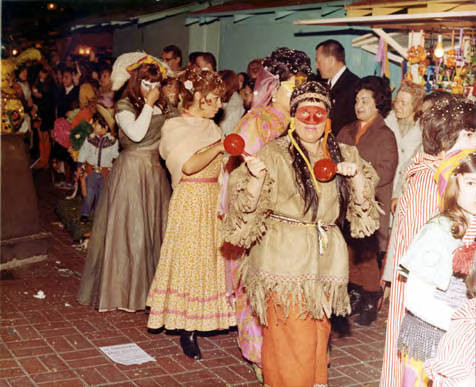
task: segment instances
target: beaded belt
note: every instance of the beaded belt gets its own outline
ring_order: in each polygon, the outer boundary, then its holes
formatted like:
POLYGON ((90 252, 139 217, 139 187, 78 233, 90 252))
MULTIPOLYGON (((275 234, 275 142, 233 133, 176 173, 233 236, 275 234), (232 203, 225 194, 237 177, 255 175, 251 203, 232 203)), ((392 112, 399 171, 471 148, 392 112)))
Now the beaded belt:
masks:
POLYGON ((324 249, 327 244, 328 240, 327 236, 326 231, 333 227, 337 227, 337 224, 324 224, 319 220, 316 222, 309 222, 275 213, 271 213, 269 218, 282 222, 287 223, 304 226, 308 226, 315 227, 318 235, 319 251, 321 255, 324 253, 324 249))
POLYGON ((218 182, 218 178, 181 178, 180 182, 184 182, 201 183, 214 183, 218 182))

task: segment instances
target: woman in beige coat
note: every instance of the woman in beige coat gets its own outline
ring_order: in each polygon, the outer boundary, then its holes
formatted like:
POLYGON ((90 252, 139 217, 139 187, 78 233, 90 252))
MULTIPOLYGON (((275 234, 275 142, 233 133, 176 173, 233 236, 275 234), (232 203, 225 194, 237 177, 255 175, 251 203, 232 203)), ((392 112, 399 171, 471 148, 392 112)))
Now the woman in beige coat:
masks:
POLYGON ((377 204, 374 199, 374 186, 378 179, 372 167, 360 158, 355 147, 338 144, 330 132, 330 123, 326 119, 331 106, 327 87, 317 82, 307 82, 297 87, 291 97, 291 115, 295 117, 287 136, 271 141, 254 157, 247 158, 246 162, 232 173, 230 181, 230 211, 225 218, 225 240, 248 249, 243 261, 241 281, 250 299, 251 307, 263 325, 262 363, 265 384, 272 386, 302 386, 323 385, 327 383, 327 346, 330 330, 329 318, 331 314, 346 315, 350 310, 347 292, 348 264, 347 248, 340 229, 345 217, 350 221, 353 236, 362 237, 372 234, 378 226, 377 204), (337 177, 327 182, 317 182, 310 164, 329 155, 337 165, 337 177))

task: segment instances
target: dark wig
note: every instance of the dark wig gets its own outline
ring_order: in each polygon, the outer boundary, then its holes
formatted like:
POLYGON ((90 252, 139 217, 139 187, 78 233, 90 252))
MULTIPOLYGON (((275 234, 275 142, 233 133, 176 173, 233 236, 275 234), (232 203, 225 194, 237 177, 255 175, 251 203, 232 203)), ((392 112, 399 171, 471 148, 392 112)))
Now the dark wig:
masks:
POLYGON ((284 81, 288 79, 292 76, 301 73, 307 76, 311 74, 311 62, 307 54, 302 51, 290 49, 286 47, 282 47, 277 49, 271 53, 271 55, 265 58, 262 65, 270 72, 275 75, 278 75, 280 81, 284 81))
MULTIPOLYGON (((300 193, 305 202, 305 214, 312 208, 312 217, 314 221, 317 217, 318 201, 317 194, 313 186, 311 175, 304 160, 298 151, 291 145, 289 149, 291 155, 293 159, 292 166, 295 172, 295 176, 297 185, 300 189, 300 193)), ((290 102, 291 106, 291 116, 295 116, 296 111, 299 105, 303 102, 322 102, 329 113, 331 107, 328 86, 316 81, 311 81, 300 85, 293 91, 290 102)), ((344 224, 345 216, 348 204, 350 189, 349 184, 346 178, 337 174, 335 178, 337 186, 340 208, 337 224, 342 228, 344 224)), ((333 162, 337 164, 341 162, 345 161, 341 153, 339 145, 334 136, 330 133, 327 139, 327 148, 333 162)), ((308 153, 301 143, 297 135, 295 139, 298 144, 305 155, 309 159, 308 153)))
POLYGON ((158 82, 162 81, 162 77, 159 66, 155 64, 142 64, 141 66, 131 72, 131 76, 124 91, 123 97, 127 97, 137 110, 139 113, 144 106, 145 102, 141 92, 141 83, 143 79, 153 82, 158 82))
POLYGON ((381 116, 384 118, 388 115, 392 107, 392 95, 389 83, 389 79, 385 77, 369 76, 360 79, 357 83, 355 91, 356 96, 362 89, 368 90, 372 92, 374 101, 377 108, 381 116))
POLYGON ((433 155, 437 155, 442 151, 449 151, 457 141, 462 129, 471 132, 476 132, 476 113, 475 104, 471 101, 455 96, 448 97, 442 94, 441 97, 434 101, 432 106, 423 112, 420 119, 420 124, 422 128, 422 141, 424 152, 433 155))

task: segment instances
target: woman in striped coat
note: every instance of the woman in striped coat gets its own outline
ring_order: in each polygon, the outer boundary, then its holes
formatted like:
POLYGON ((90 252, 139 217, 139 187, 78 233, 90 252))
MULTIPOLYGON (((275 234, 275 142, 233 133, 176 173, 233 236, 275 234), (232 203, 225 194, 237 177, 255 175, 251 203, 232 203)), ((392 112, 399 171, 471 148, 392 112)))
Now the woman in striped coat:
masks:
MULTIPOLYGON (((421 124, 423 131, 423 141, 424 153, 418 153, 413 157, 413 162, 406 171, 406 178, 404 190, 399 200, 398 211, 395 218, 396 238, 393 275, 382 372, 380 383, 380 387, 398 387, 402 386, 403 364, 397 350, 397 341, 404 312, 404 280, 397 272, 400 259, 406 251, 414 237, 428 220, 438 213, 437 185, 434 181, 434 174, 438 165, 445 155, 453 150, 476 147, 476 116, 474 104, 443 93, 433 99, 433 105, 426 109, 421 118, 421 124)), ((474 238, 476 226, 469 228, 464 240, 474 238)))

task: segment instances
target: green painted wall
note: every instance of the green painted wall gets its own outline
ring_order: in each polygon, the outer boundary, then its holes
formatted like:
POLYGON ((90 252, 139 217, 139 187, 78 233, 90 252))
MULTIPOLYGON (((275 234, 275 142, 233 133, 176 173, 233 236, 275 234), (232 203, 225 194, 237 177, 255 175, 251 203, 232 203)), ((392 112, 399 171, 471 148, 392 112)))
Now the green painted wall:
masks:
MULTIPOLYGON (((210 51, 217 57, 218 69, 230 69, 238 72, 245 71, 249 60, 267 56, 276 48, 284 46, 305 51, 310 57, 314 69, 315 57, 315 47, 318 43, 330 38, 340 41, 345 46, 347 67, 359 76, 373 75, 376 69, 375 55, 366 52, 359 48, 352 48, 352 39, 369 32, 369 28, 329 27, 315 26, 298 26, 293 24, 294 20, 315 19, 323 17, 342 17, 346 15, 343 8, 331 13, 332 7, 325 10, 298 10, 292 14, 277 20, 276 15, 269 10, 265 10, 242 21, 234 22, 232 16, 223 16, 210 23, 185 25, 188 18, 198 16, 187 12, 143 25, 135 25, 116 29, 114 33, 114 43, 113 52, 116 56, 124 52, 142 49, 153 55, 160 55, 162 48, 169 44, 176 44, 182 49, 185 65, 190 51, 210 51)), ((391 85, 398 88, 401 74, 400 65, 390 61, 391 85)), ((283 7, 275 10, 282 11, 283 7)))
POLYGON ((136 24, 115 28, 113 36, 113 55, 117 57, 121 54, 127 52, 142 50, 151 55, 160 57, 163 49, 166 45, 174 44, 182 50, 184 64, 186 64, 189 50, 189 31, 185 24, 186 13, 164 18, 155 22, 140 24, 136 24))
MULTIPOLYGON (((293 24, 293 20, 320 18, 320 11, 298 11, 291 15, 275 21, 275 14, 255 15, 245 20, 234 22, 232 17, 222 17, 217 21, 207 25, 194 25, 194 40, 199 39, 200 33, 213 28, 219 31, 219 49, 215 50, 209 49, 217 56, 219 69, 230 69, 237 72, 246 71, 246 66, 251 59, 263 57, 269 55, 271 51, 279 47, 285 46, 306 52, 311 57, 313 69, 315 68, 315 47, 318 43, 331 38, 340 41, 346 51, 346 62, 350 70, 360 76, 373 75, 376 68, 375 55, 366 52, 359 48, 352 48, 352 39, 369 32, 369 28, 328 27, 316 26, 298 26, 293 24), (214 27, 219 24, 219 28, 214 27)), ((401 70, 400 65, 390 62, 391 84, 398 87, 400 83, 401 70)), ((343 10, 329 15, 329 17, 341 17, 345 15, 343 10)))

